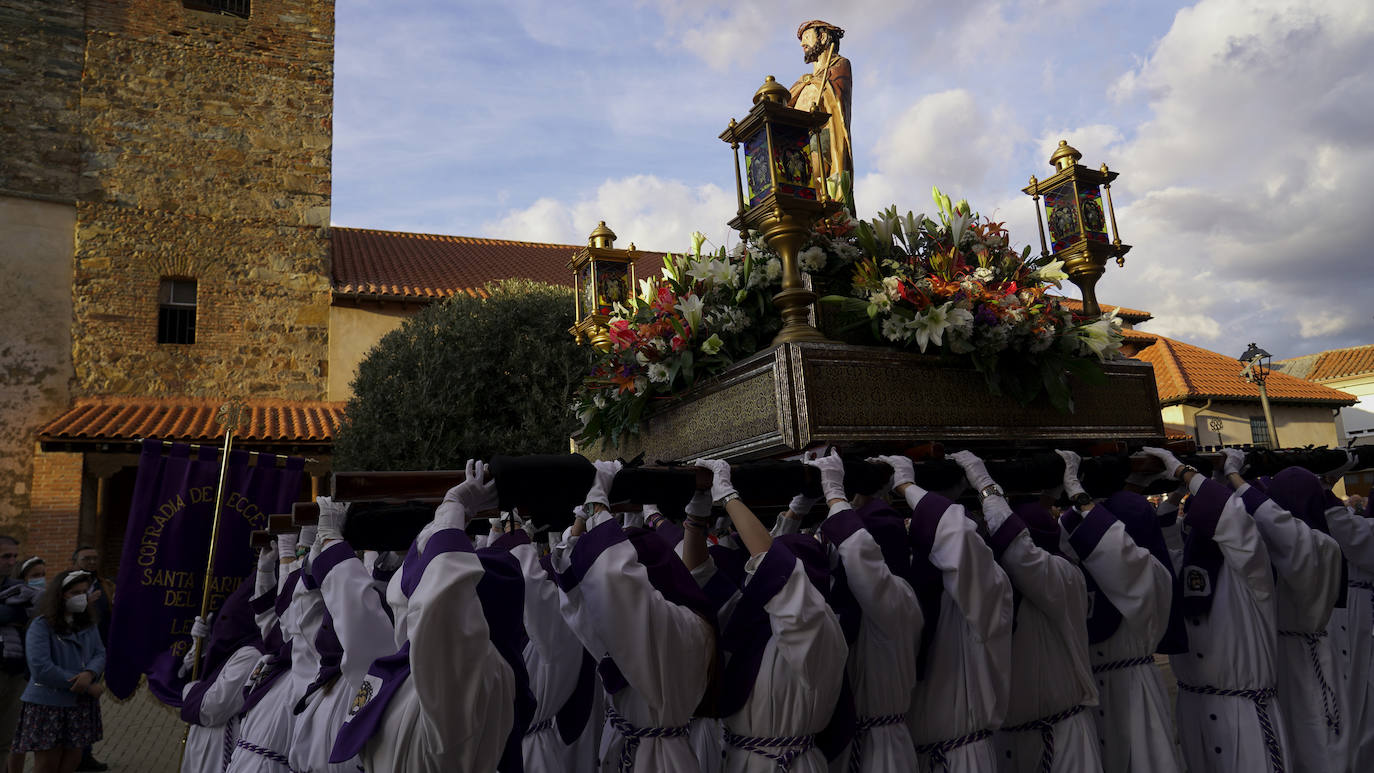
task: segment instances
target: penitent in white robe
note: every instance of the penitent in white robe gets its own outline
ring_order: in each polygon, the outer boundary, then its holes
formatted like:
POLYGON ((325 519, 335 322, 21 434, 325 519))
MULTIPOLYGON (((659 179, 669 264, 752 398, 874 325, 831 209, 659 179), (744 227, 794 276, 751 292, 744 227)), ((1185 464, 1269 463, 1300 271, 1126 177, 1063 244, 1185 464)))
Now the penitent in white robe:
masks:
POLYGON ((1333 770, 1374 771, 1374 519, 1359 516, 1340 503, 1325 511, 1330 534, 1338 543, 1348 564, 1349 581, 1346 608, 1334 610, 1328 627, 1342 692, 1342 729, 1345 736, 1346 759, 1342 765, 1333 764, 1333 770))
POLYGON ((905 718, 918 754, 918 770, 957 773, 986 773, 997 769, 990 732, 1002 724, 1009 696, 1013 607, 1011 584, 962 506, 912 485, 904 493, 914 512, 912 529, 923 511, 937 512, 938 521, 929 560, 942 574, 943 591, 939 619, 929 648, 925 678, 917 681, 905 718), (986 737, 947 749, 954 742, 982 735, 986 737))
MULTIPOLYGON (((523 652, 531 689, 536 701, 531 727, 521 741, 525 773, 558 773, 568 768, 568 747, 564 745, 555 725, 555 715, 567 702, 577 685, 582 659, 583 648, 561 616, 558 586, 540 564, 538 551, 521 531, 512 533, 492 542, 492 547, 502 547, 511 542, 509 552, 519 562, 524 579, 524 622, 529 641, 523 652)), ((601 716, 589 717, 588 724, 599 724, 601 716)))
MULTIPOLYGON (((715 646, 711 625, 692 610, 667 600, 650 582, 645 569, 619 523, 605 511, 590 518, 586 534, 558 545, 551 558, 559 578, 562 615, 591 656, 611 659, 629 684, 607 698, 608 706, 636 728, 683 728, 682 735, 639 739, 630 759, 633 770, 672 773, 697 773, 700 769, 684 730, 706 689, 708 668, 715 646)), ((603 731, 600 756, 602 771, 618 771, 627 738, 608 721, 603 731)))
MULTIPOLYGON (((227 769, 229 773, 288 773, 289 767, 278 760, 288 755, 291 740, 295 697, 292 673, 286 673, 276 679, 263 697, 240 718, 239 738, 227 769), (267 751, 252 751, 248 746, 267 751)), ((301 644, 295 637, 300 630, 301 612, 298 577, 291 582, 290 574, 300 569, 300 561, 280 566, 277 595, 284 605, 284 610, 279 620, 274 606, 266 605, 257 612, 256 621, 265 638, 274 626, 279 627, 283 640, 291 643, 293 669, 295 664, 294 650, 301 644)), ((254 666, 254 672, 269 659, 270 653, 262 656, 254 666)))
MULTIPOLYGON (((861 771, 873 772, 916 769, 916 754, 905 716, 917 678, 917 656, 924 620, 917 597, 906 579, 894 575, 873 535, 869 533, 857 511, 845 506, 827 517, 820 531, 834 547, 834 554, 845 573, 846 583, 863 614, 846 666, 859 723, 874 725, 859 732, 861 771), (890 725, 883 718, 896 719, 890 725)), ((831 762, 831 771, 849 771, 851 748, 831 762)))
MULTIPOLYGON (((740 742, 725 742, 723 768, 726 773, 772 773, 780 768, 778 756, 788 756, 790 773, 822 773, 827 770, 826 759, 818 748, 769 744, 764 741, 813 736, 827 726, 841 690, 843 671, 839 668, 848 652, 837 617, 808 578, 804 565, 785 544, 774 542, 767 552, 753 556, 746 565, 745 586, 721 607, 720 627, 724 630, 744 593, 761 602, 769 620, 771 636, 766 643, 750 695, 738 711, 720 721, 724 732, 751 740, 748 745, 760 745, 758 752, 741 747, 740 742)), ((714 561, 709 558, 692 573, 703 587, 717 573, 714 561)))
MULTIPOLYGON (((232 653, 201 698, 198 722, 189 724, 181 766, 182 773, 221 773, 225 765, 226 747, 231 753, 237 737, 238 718, 243 702, 243 687, 261 655, 255 646, 243 646, 232 653)), ((183 688, 183 697, 197 686, 200 682, 190 682, 183 688)))
MULTIPOLYGON (((1277 685, 1276 662, 1277 655, 1274 580, 1268 551, 1240 496, 1230 496, 1217 519, 1213 538, 1223 557, 1208 614, 1185 620, 1190 651, 1169 657, 1175 674, 1181 684, 1220 690, 1273 691, 1277 685)), ((1274 699, 1257 701, 1243 695, 1201 694, 1180 688, 1177 700, 1179 737, 1185 764, 1190 773, 1261 773, 1273 771, 1261 721, 1261 704, 1280 748, 1281 765, 1290 770, 1280 708, 1274 699)), ((1222 486, 1197 474, 1189 482, 1195 495, 1205 486, 1222 486)), ((1177 565, 1183 582, 1188 583, 1190 566, 1177 565)), ((1200 517, 1190 511, 1188 518, 1200 517)))
POLYGON ((1170 572, 1151 552, 1134 541, 1123 526, 1103 505, 1094 506, 1068 537, 1071 546, 1105 598, 1122 614, 1116 632, 1089 647, 1100 704, 1092 712, 1098 728, 1104 770, 1116 773, 1181 773, 1183 769, 1173 730, 1173 709, 1159 668, 1152 657, 1169 624, 1173 590, 1170 572))
POLYGON ((1097 706, 1097 696, 1088 655, 1086 582, 1081 571, 1069 560, 1038 547, 1019 518, 1000 497, 987 499, 985 509, 994 553, 1020 597, 1012 640, 1011 690, 1004 724, 994 737, 1000 772, 1015 773, 1041 771, 1042 755, 1052 754, 1052 771, 1059 773, 1088 773, 1102 770, 1096 727, 1087 710, 1064 716, 1077 708, 1097 706))
POLYGON ((355 773, 360 765, 356 758, 340 763, 328 762, 339 730, 371 664, 375 659, 394 652, 394 638, 391 619, 387 613, 381 586, 347 543, 340 540, 329 545, 312 560, 312 576, 332 620, 333 630, 343 650, 339 675, 330 686, 317 690, 296 719, 297 727, 308 726, 308 732, 297 732, 297 737, 306 739, 308 746, 301 752, 310 767, 301 769, 313 773, 355 773))
POLYGON ((1342 697, 1335 690, 1341 685, 1325 630, 1340 589, 1342 555, 1336 540, 1310 527, 1248 484, 1236 491, 1257 524, 1277 574, 1276 591, 1278 698, 1282 711, 1292 764, 1287 773, 1343 773, 1346 754, 1344 740, 1348 733, 1341 716, 1342 697), (1332 759, 1343 761, 1334 768, 1329 765, 1332 759))

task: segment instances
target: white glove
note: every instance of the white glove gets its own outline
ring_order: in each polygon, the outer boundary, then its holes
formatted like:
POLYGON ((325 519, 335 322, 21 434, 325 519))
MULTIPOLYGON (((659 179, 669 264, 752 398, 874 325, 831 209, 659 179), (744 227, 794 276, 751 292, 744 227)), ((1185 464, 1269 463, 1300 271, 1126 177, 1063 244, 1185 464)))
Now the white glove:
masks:
POLYGON ((300 534, 298 542, 298 550, 303 550, 308 548, 315 543, 318 531, 318 526, 303 526, 300 530, 300 534))
POLYGON ((799 518, 810 512, 814 507, 817 502, 816 498, 808 496, 804 494, 797 494, 791 501, 789 505, 788 511, 799 518))
POLYGON ((1064 491, 1071 500, 1081 494, 1086 493, 1079 479, 1079 469, 1081 458, 1075 451, 1057 450, 1054 452, 1064 460, 1063 485, 1064 491))
POLYGON ((719 503, 729 495, 738 495, 731 481, 731 469, 729 463, 722 460, 710 459, 698 459, 693 463, 698 467, 706 468, 712 471, 713 477, 710 494, 713 501, 719 503))
POLYGON ((969 451, 961 451, 953 454, 949 457, 962 468, 969 483, 974 489, 981 492, 985 487, 996 484, 987 471, 985 464, 979 457, 969 451))
POLYGON ((1242 474, 1247 467, 1246 460, 1246 453, 1239 449, 1229 448, 1223 448, 1222 452, 1224 456, 1223 469, 1224 474, 1228 476, 1232 474, 1242 474))
POLYGON ((909 457, 901 455, 882 455, 871 459, 867 461, 885 463, 891 467, 893 471, 890 481, 891 488, 895 489, 904 484, 914 484, 914 465, 909 457))
POLYGON ((297 534, 281 534, 277 536, 277 552, 279 559, 286 561, 294 561, 296 558, 296 548, 298 541, 297 534))
MULTIPOLYGON (((193 672, 196 659, 196 648, 193 641, 183 658, 182 662, 178 670, 178 677, 183 679, 193 672)), ((199 621, 199 616, 196 620, 199 621)))
POLYGON ((322 496, 315 498, 320 510, 317 534, 317 542, 323 542, 342 539, 342 533, 345 527, 349 505, 345 502, 335 503, 331 497, 322 496))
POLYGON ((1176 477, 1177 470, 1184 465, 1175 455, 1165 449, 1154 447, 1144 447, 1140 450, 1146 454, 1159 460, 1163 463, 1165 473, 1170 477, 1176 477))
POLYGON ((190 632, 193 639, 206 639, 210 634, 210 625, 201 616, 197 615, 194 619, 192 627, 190 632))
POLYGON ((712 494, 710 490, 703 490, 696 492, 684 509, 686 515, 698 518, 706 518, 710 515, 713 503, 712 494))
POLYGON ((265 547, 260 550, 255 581, 255 597, 261 595, 271 589, 275 588, 276 578, 277 555, 273 547, 265 547))
POLYGON ((610 507, 610 493, 616 475, 622 467, 622 462, 618 461, 598 461, 593 463, 596 471, 595 479, 584 500, 584 504, 599 504, 610 507))
POLYGON ((495 480, 485 480, 489 467, 481 460, 469 459, 465 467, 465 481, 454 488, 460 501, 469 514, 473 514, 499 508, 499 495, 495 480))
POLYGON ((833 449, 828 455, 815 459, 805 459, 804 463, 818 469, 821 475, 821 487, 826 500, 847 500, 844 485, 844 466, 843 461, 833 449))

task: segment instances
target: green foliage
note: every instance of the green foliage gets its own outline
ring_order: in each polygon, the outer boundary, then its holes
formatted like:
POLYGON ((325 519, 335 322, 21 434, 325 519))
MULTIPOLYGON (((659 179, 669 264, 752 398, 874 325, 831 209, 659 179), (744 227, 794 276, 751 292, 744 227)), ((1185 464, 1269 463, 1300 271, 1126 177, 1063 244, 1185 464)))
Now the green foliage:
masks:
POLYGON ((335 470, 418 470, 459 468, 467 457, 489 458, 496 454, 564 453, 578 421, 568 410, 572 392, 590 366, 590 347, 578 347, 567 330, 574 323, 572 290, 525 280, 507 280, 487 285, 488 300, 459 296, 425 309, 381 340, 360 364, 335 446, 335 470))

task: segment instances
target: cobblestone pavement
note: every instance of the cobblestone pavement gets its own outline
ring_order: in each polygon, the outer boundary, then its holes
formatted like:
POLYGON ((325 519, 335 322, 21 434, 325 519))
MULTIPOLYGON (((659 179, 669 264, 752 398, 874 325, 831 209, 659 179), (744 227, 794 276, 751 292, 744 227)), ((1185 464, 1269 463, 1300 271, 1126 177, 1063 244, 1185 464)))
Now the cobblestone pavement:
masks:
MULTIPOLYGON (((175 773, 179 768, 185 726, 176 714, 155 699, 147 689, 142 688, 125 703, 120 703, 107 696, 101 702, 104 740, 95 744, 93 753, 96 758, 110 765, 110 770, 125 773, 175 773)), ((33 771, 31 754, 24 771, 33 771)))

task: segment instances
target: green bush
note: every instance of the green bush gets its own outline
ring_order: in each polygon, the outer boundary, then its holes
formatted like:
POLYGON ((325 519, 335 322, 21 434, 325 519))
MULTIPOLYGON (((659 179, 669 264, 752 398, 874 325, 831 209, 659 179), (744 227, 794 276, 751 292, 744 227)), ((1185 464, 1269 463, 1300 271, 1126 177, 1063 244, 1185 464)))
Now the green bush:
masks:
POLYGON ((419 470, 460 468, 469 457, 489 459, 496 454, 564 453, 578 424, 570 409, 571 395, 589 368, 590 349, 577 346, 567 330, 573 322, 572 290, 525 280, 507 280, 487 285, 488 299, 458 296, 426 308, 379 341, 360 365, 334 449, 335 470, 419 470))

